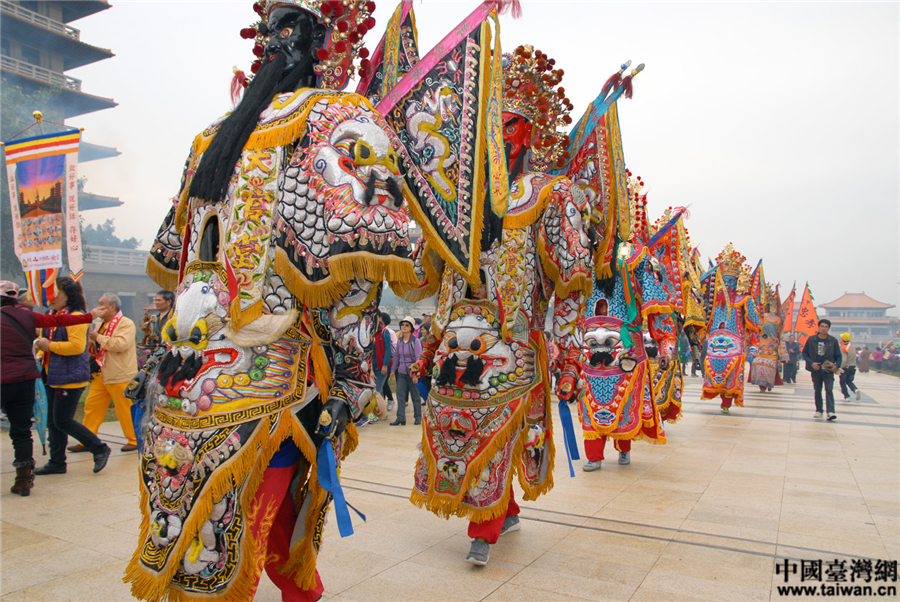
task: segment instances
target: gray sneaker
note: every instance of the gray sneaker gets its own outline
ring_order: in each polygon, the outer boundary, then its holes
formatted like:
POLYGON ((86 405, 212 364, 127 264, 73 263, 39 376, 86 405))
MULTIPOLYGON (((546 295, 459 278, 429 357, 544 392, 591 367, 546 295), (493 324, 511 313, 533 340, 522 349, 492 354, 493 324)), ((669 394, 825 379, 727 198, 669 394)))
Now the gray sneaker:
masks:
POLYGON ((618 461, 619 465, 630 465, 630 451, 628 452, 620 452, 618 461))
POLYGON ((521 529, 520 521, 518 516, 507 516, 505 519, 502 527, 500 533, 501 536, 507 533, 517 531, 521 529))
POLYGON ((860 401, 861 397, 861 392, 858 388, 855 393, 855 397, 856 401, 860 401))
POLYGON ((591 472, 596 471, 601 469, 601 461, 588 461, 583 467, 583 471, 587 472, 591 472))
POLYGON ((484 538, 477 538, 472 541, 469 553, 466 559, 469 562, 477 566, 483 566, 487 564, 489 557, 489 552, 490 546, 484 538))

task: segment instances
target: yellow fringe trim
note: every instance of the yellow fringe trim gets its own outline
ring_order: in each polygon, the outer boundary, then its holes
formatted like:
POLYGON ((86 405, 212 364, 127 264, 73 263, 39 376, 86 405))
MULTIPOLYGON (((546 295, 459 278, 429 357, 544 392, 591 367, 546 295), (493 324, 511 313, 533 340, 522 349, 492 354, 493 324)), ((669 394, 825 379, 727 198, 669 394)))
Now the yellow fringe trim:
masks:
POLYGON ((147 260, 145 270, 146 274, 159 286, 166 290, 173 291, 177 288, 179 275, 178 271, 168 269, 161 264, 151 255, 147 260))
MULTIPOLYGON (((303 102, 302 108, 290 116, 290 120, 283 124, 261 130, 257 129, 249 137, 243 150, 261 150, 291 144, 297 140, 305 133, 308 116, 312 108, 321 101, 356 107, 363 107, 370 111, 374 110, 367 98, 353 93, 341 93, 324 94, 312 92, 303 102)), ((203 133, 196 135, 192 148, 196 155, 206 152, 217 131, 204 138, 203 133)), ((310 88, 300 88, 289 98, 284 101, 279 102, 273 99, 272 106, 276 109, 281 109, 291 104, 300 95, 309 92, 310 88)))
POLYGON ((292 294, 308 307, 328 307, 346 295, 353 279, 362 278, 378 283, 387 280, 393 287, 395 283, 412 284, 416 282, 415 272, 411 260, 393 256, 382 256, 360 251, 334 257, 329 262, 327 278, 313 283, 292 263, 284 249, 276 247, 275 252, 274 265, 276 272, 284 279, 285 284, 292 294))
POLYGON ((242 309, 241 305, 240 294, 238 298, 232 301, 230 309, 230 324, 232 329, 237 332, 244 326, 261 317, 263 308, 263 299, 258 299, 246 309, 242 309))
POLYGON ((425 273, 425 280, 414 287, 399 283, 391 287, 393 291, 407 301, 415 303, 429 298, 437 294, 440 289, 441 283, 441 274, 438 270, 435 264, 435 254, 440 260, 440 255, 433 251, 426 241, 421 256, 420 262, 425 273))
POLYGON ((579 273, 575 274, 567 281, 563 280, 556 265, 548 255, 543 237, 538 237, 538 252, 542 266, 545 272, 550 278, 554 282, 555 292, 559 297, 564 299, 574 292, 579 291, 583 293, 586 297, 590 297, 593 291, 593 282, 589 274, 579 273))
MULTIPOLYGON (((524 228, 533 224, 539 218, 546 208, 550 197, 553 191, 553 186, 558 182, 566 178, 563 176, 559 176, 544 184, 538 194, 538 199, 536 204, 530 208, 519 213, 507 213, 503 219, 503 228, 512 229, 524 228)), ((541 176, 537 176, 534 180, 539 180, 541 176)))
MULTIPOLYGON (((315 341, 311 346, 310 357, 314 375, 320 391, 320 398, 324 404, 328 398, 332 384, 332 376, 330 366, 326 354, 322 345, 319 341, 315 341)), ((312 336, 315 340, 315 335, 312 336)))
MULTIPOLYGON (((126 569, 124 581, 132 584, 132 594, 141 600, 189 602, 209 599, 190 595, 171 587, 172 578, 181 565, 181 560, 211 513, 214 505, 235 488, 235 484, 245 483, 241 497, 241 507, 250 508, 271 458, 287 438, 292 438, 311 464, 315 466, 316 454, 310 443, 304 445, 305 429, 293 421, 292 406, 277 413, 279 423, 274 434, 269 434, 269 422, 274 416, 261 419, 250 440, 245 443, 242 452, 220 466, 205 485, 184 524, 177 544, 169 555, 165 570, 158 575, 148 572, 140 562, 140 554, 149 536, 148 498, 145 488, 141 487, 141 501, 142 517, 139 546, 126 569), (295 429, 302 431, 294 434, 295 429)), ((256 580, 249 577, 247 564, 256 556, 257 546, 248 529, 242 556, 242 565, 239 576, 233 580, 227 591, 219 598, 224 602, 241 602, 253 594, 247 583, 255 584, 256 580)))

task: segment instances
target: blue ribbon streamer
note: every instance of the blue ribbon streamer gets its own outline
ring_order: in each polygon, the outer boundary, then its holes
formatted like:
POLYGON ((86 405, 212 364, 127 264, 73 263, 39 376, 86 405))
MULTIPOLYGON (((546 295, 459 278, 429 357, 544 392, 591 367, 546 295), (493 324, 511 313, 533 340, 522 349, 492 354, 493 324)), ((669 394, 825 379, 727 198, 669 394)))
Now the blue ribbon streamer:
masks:
POLYGON ((338 526, 341 537, 347 537, 354 533, 348 507, 358 514, 366 522, 365 515, 348 503, 345 498, 340 482, 337 475, 335 455, 331 440, 324 440, 317 453, 317 476, 320 485, 332 495, 333 499, 338 526))
POLYGON ((563 435, 570 474, 573 479, 575 475, 572 460, 579 460, 580 458, 576 441, 571 413, 567 402, 561 399, 559 402, 559 412, 560 420, 563 430, 563 435))

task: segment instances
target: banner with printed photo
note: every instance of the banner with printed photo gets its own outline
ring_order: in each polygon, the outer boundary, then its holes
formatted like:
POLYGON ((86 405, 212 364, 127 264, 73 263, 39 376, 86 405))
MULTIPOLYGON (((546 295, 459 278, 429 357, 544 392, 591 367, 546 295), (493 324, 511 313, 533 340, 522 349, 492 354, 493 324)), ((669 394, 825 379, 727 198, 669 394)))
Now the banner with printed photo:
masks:
POLYGON ((80 138, 78 129, 38 136, 12 141, 4 144, 8 178, 14 237, 15 253, 26 273, 43 270, 55 270, 62 266, 62 241, 67 243, 69 269, 73 278, 78 281, 83 273, 77 190, 77 161, 80 138))

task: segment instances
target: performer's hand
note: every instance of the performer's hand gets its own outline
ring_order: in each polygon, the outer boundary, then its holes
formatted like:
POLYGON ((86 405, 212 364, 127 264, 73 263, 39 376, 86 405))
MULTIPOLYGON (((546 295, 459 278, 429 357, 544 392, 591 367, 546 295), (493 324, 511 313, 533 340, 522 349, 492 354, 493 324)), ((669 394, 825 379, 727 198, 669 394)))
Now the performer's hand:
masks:
POLYGON ((574 376, 570 374, 564 374, 559 380, 557 386, 557 396, 562 400, 568 401, 573 396, 575 389, 576 380, 574 376))
POLYGON ((661 356, 659 360, 659 366, 660 370, 664 371, 667 370, 671 363, 671 359, 669 357, 665 356, 661 356))
POLYGON ((47 338, 41 337, 35 341, 35 345, 38 350, 46 352, 49 350, 49 342, 50 342, 47 338))
POLYGON ((345 401, 339 398, 332 397, 324 404, 317 429, 316 434, 328 439, 332 439, 341 435, 345 429, 350 417, 349 407, 345 401))

